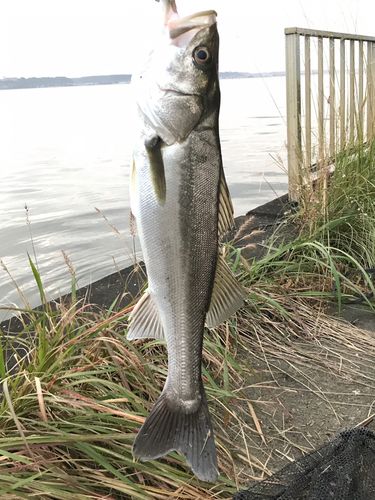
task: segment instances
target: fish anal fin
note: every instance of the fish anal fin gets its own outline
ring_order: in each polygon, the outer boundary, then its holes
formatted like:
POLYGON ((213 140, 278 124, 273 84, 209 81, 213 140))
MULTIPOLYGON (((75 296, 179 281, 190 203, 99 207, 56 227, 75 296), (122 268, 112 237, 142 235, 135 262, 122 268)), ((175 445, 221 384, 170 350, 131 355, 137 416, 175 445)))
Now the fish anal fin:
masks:
POLYGON ((225 178, 224 171, 222 170, 220 183, 219 202, 219 212, 218 231, 219 239, 223 237, 226 233, 235 227, 233 206, 228 187, 225 178))
POLYGON ((218 326, 235 313, 244 303, 244 299, 247 294, 243 287, 240 285, 222 256, 219 254, 218 256, 215 279, 213 289, 209 311, 206 316, 206 325, 209 329, 218 326))
POLYGON ((133 340, 143 338, 154 338, 158 340, 164 340, 164 330, 157 307, 153 299, 150 295, 148 291, 146 291, 134 308, 130 316, 130 326, 127 338, 129 340, 133 340))
POLYGON ((172 451, 179 451, 185 458, 187 463, 200 480, 208 482, 216 482, 218 476, 217 467, 217 456, 210 416, 202 385, 202 397, 197 410, 191 413, 187 413, 182 406, 177 408, 170 405, 164 390, 137 435, 133 447, 133 454, 136 459, 147 461, 163 457, 172 451))

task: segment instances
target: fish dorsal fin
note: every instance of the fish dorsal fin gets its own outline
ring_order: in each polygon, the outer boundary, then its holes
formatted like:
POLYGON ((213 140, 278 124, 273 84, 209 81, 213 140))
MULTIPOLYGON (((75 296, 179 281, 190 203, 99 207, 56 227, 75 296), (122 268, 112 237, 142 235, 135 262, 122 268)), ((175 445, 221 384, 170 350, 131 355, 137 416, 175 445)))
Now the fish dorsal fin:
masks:
POLYGON ((218 256, 215 279, 213 289, 209 311, 206 316, 206 326, 209 328, 217 327, 235 313, 244 303, 244 299, 247 294, 243 287, 240 285, 222 256, 219 254, 218 256))
POLYGON ((147 290, 138 302, 130 315, 130 326, 127 337, 128 340, 133 340, 143 338, 154 338, 158 340, 163 340, 165 339, 163 326, 160 317, 157 307, 153 299, 147 290))
POLYGON ((229 191, 223 171, 222 171, 220 183, 219 204, 219 210, 218 231, 219 239, 223 237, 227 232, 235 227, 233 206, 229 191))
POLYGON ((137 176, 135 160, 133 156, 131 158, 131 174, 130 191, 129 189, 130 197, 130 202, 131 210, 134 216, 137 217, 137 205, 136 201, 137 197, 137 176))

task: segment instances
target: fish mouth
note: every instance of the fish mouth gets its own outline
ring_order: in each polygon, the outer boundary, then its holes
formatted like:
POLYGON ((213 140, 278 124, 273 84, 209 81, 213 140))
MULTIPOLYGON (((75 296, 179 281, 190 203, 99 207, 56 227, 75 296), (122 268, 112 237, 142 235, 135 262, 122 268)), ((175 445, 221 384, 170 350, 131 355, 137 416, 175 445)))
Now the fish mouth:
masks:
POLYGON ((169 29, 169 35, 171 40, 174 40, 182 35, 187 33, 192 30, 198 30, 208 26, 210 26, 217 22, 216 21, 217 14, 213 9, 208 11, 198 12, 198 13, 181 18, 177 17, 173 17, 169 20, 167 24, 169 29))
POLYGON ((181 18, 175 13, 169 19, 166 23, 169 29, 169 36, 173 45, 177 45, 179 47, 186 47, 198 31, 203 28, 211 26, 216 23, 217 12, 213 10, 209 10, 200 12, 181 18))

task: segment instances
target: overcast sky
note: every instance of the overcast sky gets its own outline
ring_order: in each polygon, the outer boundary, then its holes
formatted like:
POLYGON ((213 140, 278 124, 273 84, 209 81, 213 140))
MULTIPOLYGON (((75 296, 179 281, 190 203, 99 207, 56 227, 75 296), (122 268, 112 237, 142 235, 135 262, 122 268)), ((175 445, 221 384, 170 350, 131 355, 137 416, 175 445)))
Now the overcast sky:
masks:
MULTIPOLYGON (((152 30, 160 21, 159 10, 161 5, 152 0, 0 0, 0 77, 61 76, 78 76, 132 73, 143 44, 149 42, 152 30)), ((181 15, 186 15, 200 10, 213 9, 218 12, 218 22, 221 39, 220 70, 258 72, 281 71, 285 69, 284 40, 284 28, 295 26, 375 36, 375 0, 176 0, 181 15)))

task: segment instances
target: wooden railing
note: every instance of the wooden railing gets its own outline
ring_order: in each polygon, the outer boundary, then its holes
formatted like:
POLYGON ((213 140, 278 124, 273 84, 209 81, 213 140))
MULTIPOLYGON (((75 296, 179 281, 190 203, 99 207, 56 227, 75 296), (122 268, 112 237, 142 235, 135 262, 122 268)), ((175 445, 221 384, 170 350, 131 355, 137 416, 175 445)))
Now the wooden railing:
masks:
POLYGON ((375 120, 374 116, 375 104, 375 37, 297 28, 286 28, 286 77, 287 99, 287 131, 289 196, 291 200, 297 200, 299 196, 299 188, 306 180, 306 174, 313 162, 318 165, 341 150, 348 147, 356 140, 368 141, 373 135, 375 120), (311 71, 312 62, 317 65, 317 71, 311 71), (315 116, 312 112, 312 103, 315 109, 315 116), (312 50, 314 43, 317 50, 312 50))

